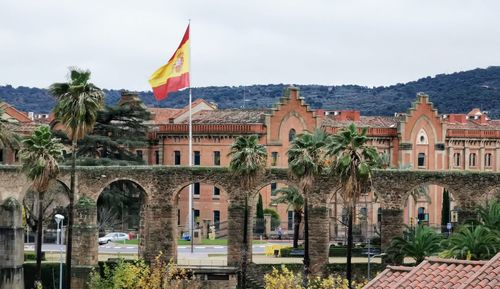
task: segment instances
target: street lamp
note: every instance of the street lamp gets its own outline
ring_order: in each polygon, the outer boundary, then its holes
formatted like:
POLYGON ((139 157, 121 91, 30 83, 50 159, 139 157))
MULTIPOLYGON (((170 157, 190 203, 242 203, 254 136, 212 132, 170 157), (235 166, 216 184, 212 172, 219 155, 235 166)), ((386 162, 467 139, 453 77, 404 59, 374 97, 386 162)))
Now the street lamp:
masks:
POLYGON ((370 279, 371 268, 370 263, 371 263, 371 259, 377 257, 382 257, 388 255, 385 253, 374 255, 372 256, 370 251, 368 251, 368 255, 367 272, 367 278, 369 283, 370 279))
POLYGON ((64 216, 60 214, 56 214, 55 216, 55 220, 57 224, 57 241, 60 246, 60 265, 59 284, 59 289, 62 289, 62 264, 63 260, 62 255, 62 236, 61 231, 62 225, 64 218, 64 216))

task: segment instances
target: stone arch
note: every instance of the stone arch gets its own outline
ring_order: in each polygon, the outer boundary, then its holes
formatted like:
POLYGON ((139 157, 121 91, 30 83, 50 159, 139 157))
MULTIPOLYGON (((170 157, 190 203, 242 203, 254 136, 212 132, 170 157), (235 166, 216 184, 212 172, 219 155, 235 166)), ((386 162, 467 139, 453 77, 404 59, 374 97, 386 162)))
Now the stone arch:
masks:
POLYGON ((150 198, 152 196, 152 192, 149 191, 147 186, 144 185, 139 181, 135 178, 131 177, 116 177, 103 183, 99 188, 99 192, 91 192, 94 193, 90 196, 96 203, 102 193, 107 187, 116 182, 121 181, 128 181, 133 183, 140 187, 144 192, 146 198, 150 198))
POLYGON ((460 205, 461 200, 460 199, 460 193, 456 191, 453 187, 449 186, 449 184, 444 182, 434 181, 426 181, 420 183, 414 184, 406 191, 402 197, 402 203, 400 203, 400 204, 403 209, 406 205, 407 200, 410 198, 411 192, 412 190, 416 189, 420 186, 427 186, 434 185, 440 187, 441 187, 449 192, 450 196, 453 196, 453 200, 458 204, 456 205, 460 205))

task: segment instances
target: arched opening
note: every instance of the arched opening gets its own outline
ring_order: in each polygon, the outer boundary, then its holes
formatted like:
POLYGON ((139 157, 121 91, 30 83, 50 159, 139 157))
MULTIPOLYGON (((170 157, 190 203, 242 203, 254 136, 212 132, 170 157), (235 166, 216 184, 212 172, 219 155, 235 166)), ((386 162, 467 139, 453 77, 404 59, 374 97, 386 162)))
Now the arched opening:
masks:
POLYGON ((97 202, 97 221, 99 236, 100 253, 107 253, 111 252, 136 254, 140 251, 139 247, 143 246, 141 239, 144 234, 144 228, 143 223, 147 221, 143 217, 146 197, 146 193, 143 187, 134 181, 126 179, 120 179, 112 182, 107 185, 99 195, 97 202))
POLYGON ((200 265, 200 253, 205 258, 210 258, 211 264, 218 265, 227 265, 227 259, 222 255, 227 254, 228 232, 228 208, 230 201, 228 196, 224 188, 218 184, 202 182, 196 182, 188 184, 178 191, 174 197, 173 213, 175 222, 174 227, 177 246, 177 263, 181 265, 200 265), (192 209, 192 232, 190 231, 189 202, 190 186, 192 189, 192 198, 193 204, 192 209), (191 237, 193 240, 193 250, 194 256, 191 252, 191 237), (214 257, 209 256, 208 253, 218 255, 214 257))
MULTIPOLYGON (((68 217, 67 207, 69 203, 69 196, 68 198, 69 188, 63 183, 57 180, 52 182, 51 183, 46 193, 44 194, 42 202, 42 229, 42 241, 46 244, 56 244, 60 242, 57 239, 57 224, 54 218, 55 214, 62 214, 65 218, 62 224, 62 243, 65 244, 65 234, 68 217)), ((37 227, 39 221, 38 218, 39 199, 38 194, 29 188, 24 197, 22 202, 23 224, 25 228, 25 243, 34 244, 36 239, 37 227)), ((33 246, 28 245, 28 249, 33 246)))
POLYGON ((295 139, 296 135, 296 132, 294 128, 293 128, 289 130, 288 138, 289 142, 291 142, 295 139))
POLYGON ((411 227, 422 225, 432 227, 438 232, 447 233, 458 224, 458 211, 459 207, 454 197, 448 189, 438 184, 421 184, 408 191, 404 206, 404 210, 403 215, 405 224, 411 227))

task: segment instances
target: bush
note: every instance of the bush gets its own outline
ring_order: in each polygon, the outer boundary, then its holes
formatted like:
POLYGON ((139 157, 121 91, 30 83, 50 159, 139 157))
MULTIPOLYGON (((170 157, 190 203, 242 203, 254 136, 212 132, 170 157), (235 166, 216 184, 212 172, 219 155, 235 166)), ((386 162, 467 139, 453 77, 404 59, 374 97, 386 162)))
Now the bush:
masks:
MULTIPOLYGON (((36 261, 36 252, 24 252, 24 260, 27 261, 36 261)), ((42 252, 42 261, 46 261, 46 259, 45 252, 42 252)))

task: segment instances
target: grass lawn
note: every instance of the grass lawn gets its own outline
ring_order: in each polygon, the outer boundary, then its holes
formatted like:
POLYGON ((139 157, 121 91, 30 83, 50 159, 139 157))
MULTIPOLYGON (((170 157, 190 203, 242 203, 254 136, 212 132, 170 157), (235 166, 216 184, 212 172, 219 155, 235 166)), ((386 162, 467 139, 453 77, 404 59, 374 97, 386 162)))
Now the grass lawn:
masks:
MULTIPOLYGON (((218 239, 212 240, 208 239, 204 239, 203 241, 202 239, 202 245, 216 245, 223 246, 227 245, 227 239, 218 239)), ((132 240, 118 241, 115 243, 122 244, 130 244, 137 245, 138 243, 138 239, 134 239, 132 240)), ((178 240, 178 245, 190 245, 190 241, 180 240, 178 240)), ((255 240, 254 239, 253 244, 263 244, 268 243, 265 241, 255 240)))

